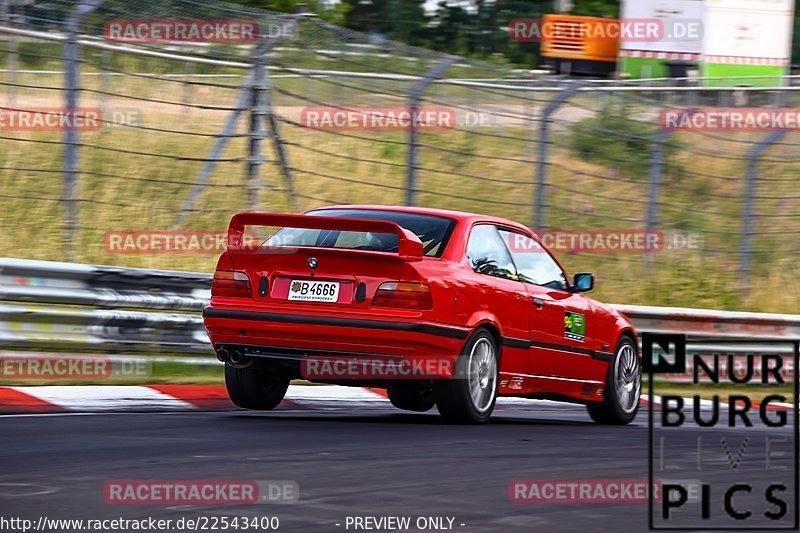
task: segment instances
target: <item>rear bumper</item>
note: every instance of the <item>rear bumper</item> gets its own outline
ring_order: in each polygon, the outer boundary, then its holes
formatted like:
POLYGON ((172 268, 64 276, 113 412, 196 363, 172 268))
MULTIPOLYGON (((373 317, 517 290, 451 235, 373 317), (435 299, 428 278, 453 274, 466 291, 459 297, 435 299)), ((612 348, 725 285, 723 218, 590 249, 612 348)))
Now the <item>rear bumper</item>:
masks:
MULTIPOLYGON (((398 368, 421 368, 420 363, 425 365, 425 375, 434 378, 450 378, 457 358, 470 332, 470 328, 408 320, 378 320, 345 315, 331 316, 279 313, 249 310, 217 308, 208 306, 203 312, 205 326, 214 347, 236 347, 251 357, 298 364, 311 358, 324 357, 352 360, 369 361, 398 368)), ((352 375, 350 379, 362 379, 364 375, 352 375)))

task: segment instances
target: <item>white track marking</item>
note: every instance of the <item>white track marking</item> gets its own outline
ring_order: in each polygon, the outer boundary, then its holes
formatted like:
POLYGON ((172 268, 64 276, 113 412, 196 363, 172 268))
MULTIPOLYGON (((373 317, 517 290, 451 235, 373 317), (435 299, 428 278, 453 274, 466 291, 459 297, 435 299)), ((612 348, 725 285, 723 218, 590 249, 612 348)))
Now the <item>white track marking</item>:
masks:
POLYGON ((291 385, 288 390, 286 395, 286 399, 299 404, 326 402, 330 402, 346 404, 354 404, 384 405, 391 406, 389 400, 378 393, 359 387, 333 386, 317 386, 291 385))
POLYGON ((196 408, 193 404, 145 386, 42 386, 40 387, 12 387, 17 391, 70 410, 112 411, 165 409, 172 410, 191 410, 196 408))
MULTIPOLYGON (((145 386, 36 386, 32 387, 7 387, 14 390, 55 405, 76 413, 81 412, 169 411, 195 411, 199 408, 192 403, 145 386)), ((387 398, 375 392, 359 387, 290 385, 285 398, 298 406, 324 410, 340 408, 393 408, 387 398)), ((552 409, 559 410, 582 409, 581 405, 544 400, 532 400, 521 398, 503 397, 497 399, 497 408, 504 411, 521 410, 552 409)), ((705 411, 711 408, 712 401, 703 399, 701 403, 701 410, 705 411)), ((3 416, 49 416, 45 414, 33 414, 17 413, 3 416)), ((772 403, 775 408, 791 408, 793 404, 783 403, 772 403)), ((685 409, 692 410, 692 400, 685 397, 685 409)), ((654 404, 659 407, 662 399, 656 395, 654 404)), ((721 409, 728 409, 727 403, 721 403, 721 409)), ((643 400, 647 401, 647 395, 642 395, 643 400)))

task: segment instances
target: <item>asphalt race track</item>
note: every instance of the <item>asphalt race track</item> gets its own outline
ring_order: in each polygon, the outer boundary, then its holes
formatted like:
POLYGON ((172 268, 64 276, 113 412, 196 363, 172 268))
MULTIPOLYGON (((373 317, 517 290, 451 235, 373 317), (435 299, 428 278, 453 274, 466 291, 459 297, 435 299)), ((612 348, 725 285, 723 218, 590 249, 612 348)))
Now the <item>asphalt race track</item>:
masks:
MULTIPOLYGON (((347 516, 455 516, 453 530, 474 532, 509 531, 642 531, 647 529, 647 504, 515 504, 510 501, 508 488, 511 479, 647 479, 647 409, 643 409, 633 426, 606 427, 593 424, 580 406, 498 411, 490 423, 479 427, 442 425, 435 414, 410 414, 382 408, 360 409, 289 410, 271 413, 230 412, 196 413, 137 413, 5 416, 0 419, 3 464, 0 473, 0 506, 5 516, 63 518, 179 518, 183 516, 279 516, 281 531, 344 532, 347 516), (104 499, 104 483, 121 479, 222 479, 295 480, 300 486, 300 501, 293 505, 199 506, 110 505, 104 499)), ((692 446, 698 430, 680 432, 685 446, 692 446)), ((715 428, 715 435, 735 434, 735 430, 715 428)))

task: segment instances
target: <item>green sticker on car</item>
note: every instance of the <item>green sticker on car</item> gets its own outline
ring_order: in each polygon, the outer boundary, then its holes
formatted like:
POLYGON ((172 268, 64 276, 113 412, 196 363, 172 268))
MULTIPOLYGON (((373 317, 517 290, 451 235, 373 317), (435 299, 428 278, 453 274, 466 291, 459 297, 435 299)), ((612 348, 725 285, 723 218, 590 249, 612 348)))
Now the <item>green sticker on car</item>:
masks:
POLYGON ((564 336, 569 339, 580 341, 583 341, 585 337, 585 315, 566 311, 564 320, 565 326, 564 336))

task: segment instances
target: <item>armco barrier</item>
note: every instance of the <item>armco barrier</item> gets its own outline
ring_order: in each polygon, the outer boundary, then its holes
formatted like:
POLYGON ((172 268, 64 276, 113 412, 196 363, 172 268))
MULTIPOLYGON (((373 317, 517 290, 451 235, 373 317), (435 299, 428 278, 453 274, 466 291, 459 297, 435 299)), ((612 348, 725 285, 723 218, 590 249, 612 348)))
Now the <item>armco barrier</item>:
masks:
MULTIPOLYGON (((0 345, 11 349, 29 351, 38 350, 126 354, 208 355, 209 361, 216 361, 203 328, 200 311, 210 298, 210 274, 0 258, 0 345)), ((714 339, 717 343, 689 344, 689 349, 695 351, 742 354, 764 349, 764 339, 776 341, 770 352, 792 354, 790 341, 800 339, 800 315, 753 313, 644 306, 614 305, 629 317, 639 332, 684 333, 693 338, 714 339)), ((197 364, 201 357, 175 357, 176 361, 197 364)))
POLYGON ((200 312, 210 297, 210 275, 205 274, 24 260, 1 258, 0 263, 0 344, 10 348, 32 350, 102 351, 108 353, 132 353, 212 354, 202 323, 200 312))

